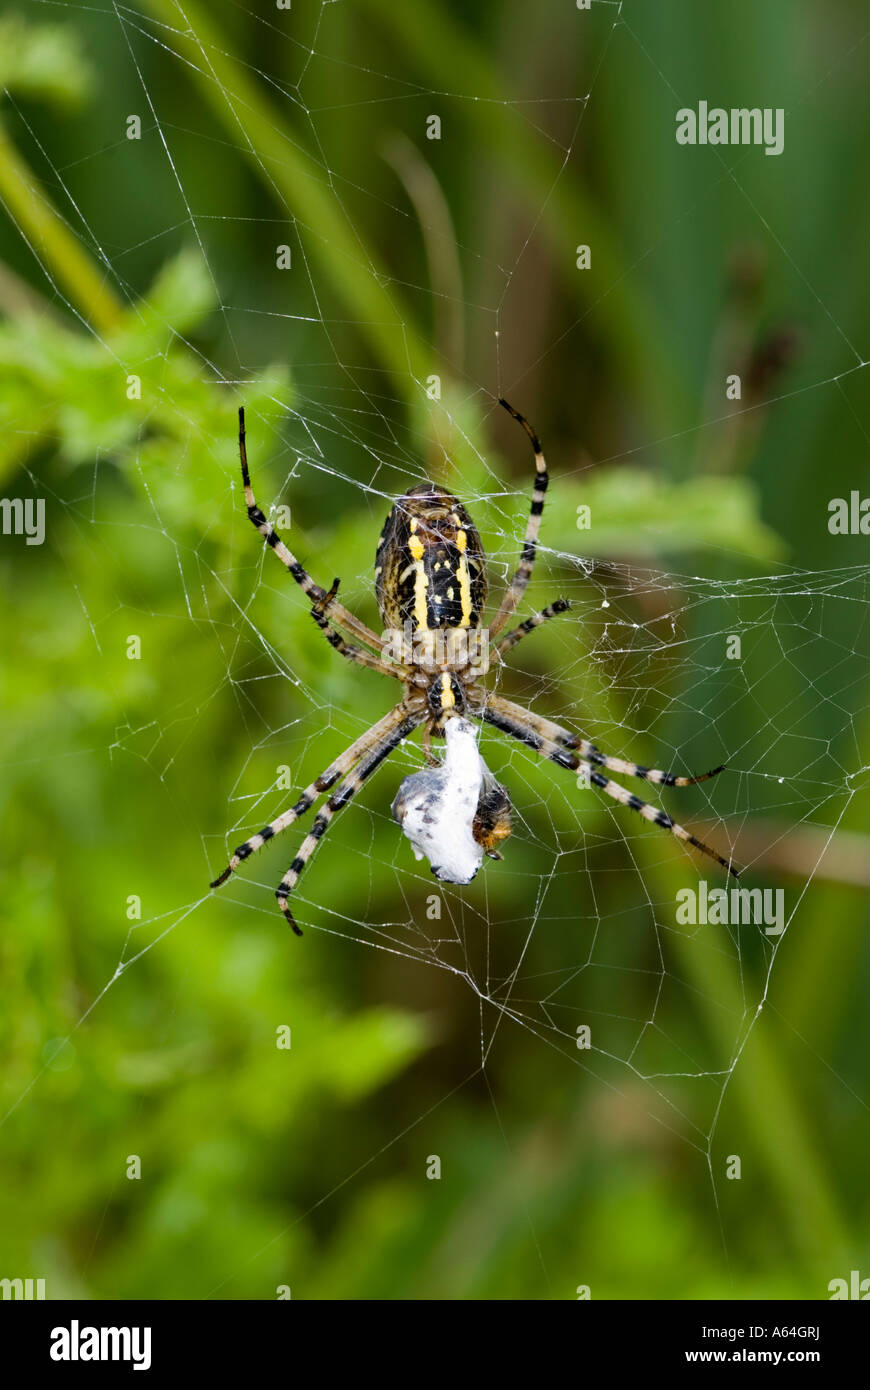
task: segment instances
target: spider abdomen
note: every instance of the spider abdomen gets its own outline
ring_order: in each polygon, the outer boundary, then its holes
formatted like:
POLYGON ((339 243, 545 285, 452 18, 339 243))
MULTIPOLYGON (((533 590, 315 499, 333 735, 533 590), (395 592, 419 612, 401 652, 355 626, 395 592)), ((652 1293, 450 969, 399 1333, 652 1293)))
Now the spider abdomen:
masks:
POLYGON ((455 497, 428 481, 415 487, 397 500, 386 520, 378 543, 375 572, 377 600, 385 628, 404 631, 409 623, 412 632, 477 628, 485 605, 487 589, 484 553, 477 530, 465 508, 455 497))

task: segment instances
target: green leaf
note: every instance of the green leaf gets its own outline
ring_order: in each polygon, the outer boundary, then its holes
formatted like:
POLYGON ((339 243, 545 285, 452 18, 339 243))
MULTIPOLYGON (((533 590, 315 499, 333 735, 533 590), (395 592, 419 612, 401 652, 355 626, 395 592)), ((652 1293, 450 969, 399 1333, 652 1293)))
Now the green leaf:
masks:
POLYGON ((79 37, 70 26, 51 24, 34 26, 19 15, 7 15, 0 22, 0 87, 15 97, 38 99, 69 107, 81 105, 93 92, 93 70, 84 55, 79 37))
POLYGON ((759 494, 751 481, 744 477, 701 476, 685 481, 673 481, 629 465, 597 469, 583 480, 558 480, 545 519, 547 546, 587 555, 617 559, 655 558, 714 547, 766 562, 783 557, 786 548, 778 535, 759 518, 759 494), (589 508, 589 527, 580 529, 583 505, 589 508))

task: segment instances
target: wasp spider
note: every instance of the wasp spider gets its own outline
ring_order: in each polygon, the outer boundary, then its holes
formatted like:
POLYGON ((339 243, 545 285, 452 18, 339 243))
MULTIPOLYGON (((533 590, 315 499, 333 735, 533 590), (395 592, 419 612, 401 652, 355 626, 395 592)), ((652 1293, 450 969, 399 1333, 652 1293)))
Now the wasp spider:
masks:
MULTIPOLYGON (((531 577, 548 482, 547 467, 538 438, 525 418, 503 400, 499 403, 520 423, 531 441, 535 463, 531 508, 519 563, 487 631, 481 627, 487 595, 486 560, 477 530, 460 500, 431 482, 422 482, 397 499, 387 517, 377 547, 375 575, 378 606, 387 633, 404 633, 405 643, 397 655, 337 599, 338 578, 327 591, 317 584, 281 539, 256 502, 249 477, 243 408, 239 410, 239 446, 247 515, 311 602, 311 615, 329 643, 346 659, 397 679, 405 686, 402 700, 330 764, 301 794, 295 804, 239 846, 212 888, 222 885, 241 863, 300 818, 322 794, 333 788, 275 893, 279 904, 296 935, 302 935, 289 907, 289 897, 334 817, 347 806, 372 774, 409 734, 421 725, 424 753, 432 764, 431 737, 443 737, 446 722, 457 715, 488 723, 571 773, 583 769, 589 782, 610 798, 690 844, 737 876, 731 863, 665 814, 605 775, 605 770, 659 785, 681 787, 706 780, 723 770, 721 766, 698 776, 680 776, 603 754, 595 745, 558 724, 485 688, 480 679, 492 655, 498 662, 531 631, 569 608, 569 601, 560 598, 499 637, 520 602, 531 577)), ((474 820, 473 835, 491 857, 500 858, 497 847, 510 833, 510 803, 504 790, 490 778, 474 820)))

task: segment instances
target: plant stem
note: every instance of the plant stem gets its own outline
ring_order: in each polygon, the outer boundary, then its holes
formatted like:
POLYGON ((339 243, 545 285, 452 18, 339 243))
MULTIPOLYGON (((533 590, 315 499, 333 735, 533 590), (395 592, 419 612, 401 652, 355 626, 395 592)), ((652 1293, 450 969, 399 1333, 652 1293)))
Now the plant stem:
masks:
POLYGON ((184 0, 183 9, 172 0, 146 0, 146 6, 163 24, 172 26, 172 35, 162 32, 163 45, 173 44, 184 61, 179 71, 192 76, 210 109, 239 144, 241 152, 267 189, 290 209, 307 254, 319 263, 325 285, 335 286, 356 316, 356 325, 409 398, 417 394, 416 380, 425 375, 432 355, 384 287, 389 276, 382 271, 353 228, 321 162, 306 153, 293 133, 284 129, 280 117, 242 63, 231 57, 231 46, 209 13, 194 0, 184 0))
POLYGON ((0 123, 0 197, 11 219, 28 242, 47 277, 63 285, 79 313, 100 333, 108 333, 117 326, 125 309, 61 218, 0 123))

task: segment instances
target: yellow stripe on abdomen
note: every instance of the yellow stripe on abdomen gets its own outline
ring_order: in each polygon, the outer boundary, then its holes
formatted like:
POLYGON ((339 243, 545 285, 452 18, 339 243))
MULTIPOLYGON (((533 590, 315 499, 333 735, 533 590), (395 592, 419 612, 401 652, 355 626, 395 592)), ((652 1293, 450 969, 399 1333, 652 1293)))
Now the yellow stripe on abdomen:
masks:
POLYGON ((469 573, 466 559, 463 553, 457 567, 456 576, 459 582, 460 592, 461 617, 460 626, 467 627, 471 625, 472 604, 469 573))
POLYGON ((428 631, 428 620, 426 594, 429 580, 425 572, 423 560, 425 549, 423 544, 419 537, 412 535, 409 541, 409 550, 414 562, 415 575, 414 586, 414 616, 417 627, 422 631, 428 631))

